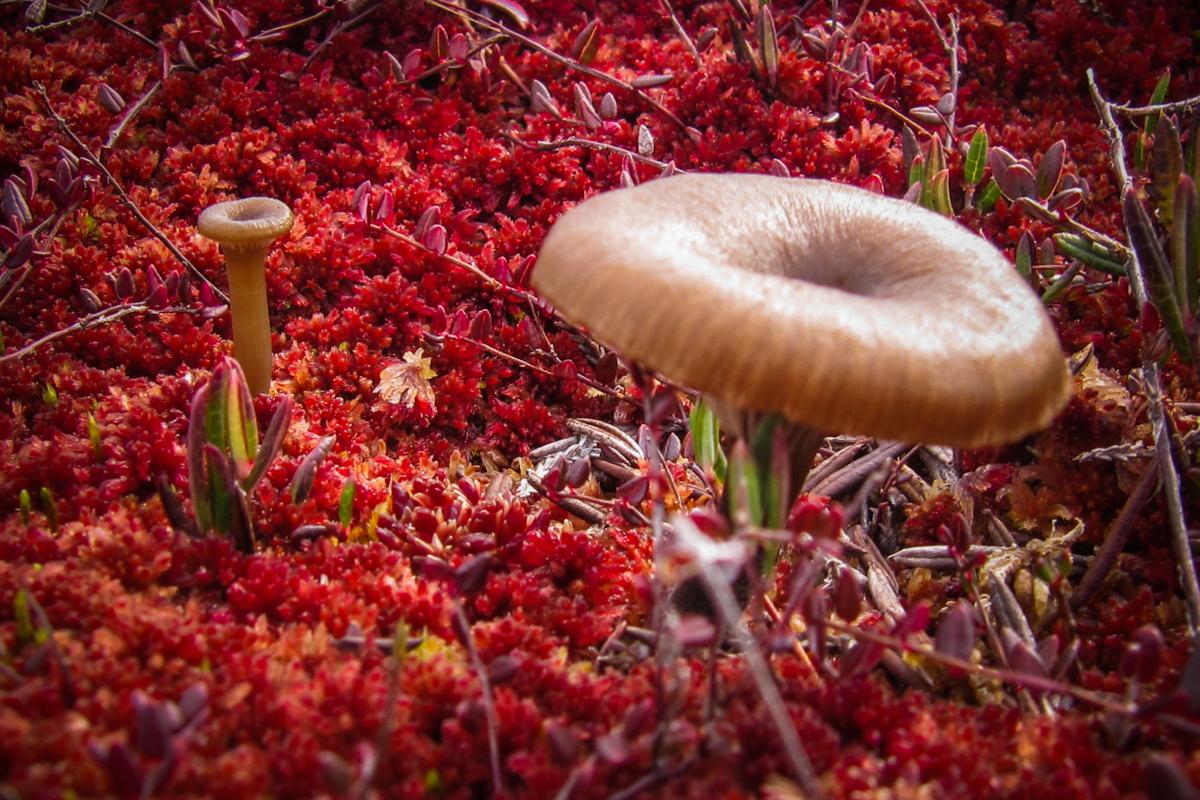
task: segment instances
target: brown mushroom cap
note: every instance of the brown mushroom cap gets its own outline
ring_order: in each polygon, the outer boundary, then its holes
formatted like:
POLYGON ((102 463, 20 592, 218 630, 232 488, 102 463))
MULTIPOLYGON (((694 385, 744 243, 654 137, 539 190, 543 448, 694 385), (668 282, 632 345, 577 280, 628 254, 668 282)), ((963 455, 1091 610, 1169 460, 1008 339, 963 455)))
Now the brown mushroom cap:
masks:
POLYGON ((743 409, 774 411, 817 430, 968 447, 1010 442, 1047 425, 1066 400, 1070 380, 1057 338, 1039 299, 999 250, 957 223, 913 204, 825 181, 752 175, 692 174, 596 195, 561 217, 544 240, 532 285, 563 314, 627 356, 677 381, 743 409))
POLYGON ((220 243, 227 248, 240 249, 266 248, 272 241, 290 230, 294 220, 292 212, 286 204, 276 199, 263 197, 249 197, 215 204, 204 209, 198 218, 197 229, 204 236, 220 243))

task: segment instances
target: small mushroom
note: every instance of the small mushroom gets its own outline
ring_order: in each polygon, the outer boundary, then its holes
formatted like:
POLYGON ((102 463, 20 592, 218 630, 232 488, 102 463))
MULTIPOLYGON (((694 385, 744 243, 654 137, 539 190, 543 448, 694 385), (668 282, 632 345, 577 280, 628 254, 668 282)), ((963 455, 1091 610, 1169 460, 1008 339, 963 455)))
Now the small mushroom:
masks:
POLYGON ((214 204, 205 209, 199 216, 197 227, 202 235, 219 243, 226 258, 234 341, 234 356, 243 369, 251 393, 256 394, 268 392, 272 371, 271 332, 268 309, 264 263, 266 251, 274 240, 291 229, 294 219, 290 208, 279 200, 262 197, 251 197, 214 204))
POLYGON ((794 424, 793 487, 811 465, 815 433, 837 432, 963 447, 1008 443, 1047 425, 1066 400, 1070 380, 1057 337, 1040 301, 996 248, 953 221, 909 203, 826 181, 754 175, 695 174, 677 176, 594 196, 560 218, 545 239, 532 278, 533 286, 567 318, 631 359, 714 399, 724 420, 741 412, 778 412, 794 424))

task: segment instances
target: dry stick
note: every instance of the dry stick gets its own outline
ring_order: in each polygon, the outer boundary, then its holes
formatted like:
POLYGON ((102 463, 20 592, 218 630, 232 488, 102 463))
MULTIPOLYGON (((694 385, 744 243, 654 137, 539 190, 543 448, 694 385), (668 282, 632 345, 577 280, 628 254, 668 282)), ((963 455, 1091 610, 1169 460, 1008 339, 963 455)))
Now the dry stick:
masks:
POLYGON ((633 93, 646 103, 667 117, 681 128, 688 127, 660 102, 642 90, 623 80, 562 55, 537 41, 479 13, 459 5, 438 0, 425 0, 427 4, 453 14, 464 16, 479 25, 495 32, 500 33, 533 49, 573 70, 633 93))
MULTIPOLYGON (((567 137, 551 141, 536 141, 532 142, 524 140, 506 131, 502 135, 511 142, 525 148, 540 151, 552 151, 568 147, 579 147, 603 152, 607 152, 629 158, 634 161, 662 169, 668 168, 671 164, 659 160, 619 146, 607 143, 595 141, 580 137, 567 137)), ((676 172, 684 174, 689 171, 675 166, 676 172)))
POLYGON ((833 497, 857 485, 889 458, 893 457, 906 447, 902 443, 891 443, 884 445, 835 472, 810 489, 810 493, 833 497))
POLYGON ((498 730, 498 719, 488 674, 477 649, 474 643, 470 625, 461 602, 456 596, 453 600, 454 610, 458 624, 461 625, 463 642, 481 687, 482 696, 487 724, 489 759, 493 782, 493 796, 505 795, 499 751, 498 730))
POLYGON ((1088 569, 1072 593, 1071 606, 1078 609, 1089 602, 1099 588, 1115 563, 1118 556, 1123 550, 1131 533, 1135 519, 1151 496, 1158 482, 1159 471, 1156 457, 1145 468, 1139 481, 1127 498, 1118 516, 1104 537, 1103 544, 1096 553, 1088 569))
POLYGON ((127 305, 104 309, 89 315, 69 326, 54 331, 26 345, 18 350, 0 356, 0 365, 18 360, 47 344, 71 334, 114 321, 133 314, 147 312, 156 314, 169 312, 176 313, 190 313, 192 309, 180 308, 150 309, 144 300, 127 305))
MULTIPOLYGON (((156 81, 127 111, 116 126, 111 131, 104 144, 104 149, 108 150, 113 148, 131 122, 146 106, 162 87, 162 81, 156 81)), ((175 70, 173 66, 171 71, 175 70)))
POLYGON ((1109 107, 1114 111, 1132 117, 1138 117, 1151 116, 1156 114, 1182 112, 1186 113, 1200 107, 1200 96, 1196 96, 1179 101, 1141 106, 1137 106, 1109 103, 1109 107))
POLYGON ((755 638, 741 621, 741 610, 723 574, 713 561, 698 552, 705 546, 706 538, 687 518, 680 518, 675 525, 675 530, 682 543, 691 550, 713 606, 720 616, 724 625, 740 648, 750 670, 752 679, 780 739, 793 776, 809 798, 820 798, 824 796, 810 760, 787 711, 774 675, 755 638))
POLYGON ((36 80, 32 85, 39 94, 48 113, 55 121, 63 132, 82 153, 82 157, 98 169, 125 206, 151 234, 162 243, 175 258, 199 279, 210 287, 223 302, 229 302, 228 296, 188 259, 162 231, 150 221, 129 196, 121 183, 102 162, 96 153, 91 150, 74 131, 68 122, 53 107, 44 85, 36 80))
MULTIPOLYGON (((1171 544, 1176 560, 1187 608, 1190 633, 1193 639, 1200 641, 1200 588, 1191 551, 1183 508, 1180 481, 1172 450, 1157 363, 1147 358, 1142 367, 1148 402, 1148 411, 1164 489, 1171 533, 1171 544)), ((1120 129, 1113 115, 1113 106, 1104 98, 1097 84, 1093 70, 1089 68, 1086 73, 1090 92, 1101 119, 1102 127, 1110 144, 1110 155, 1121 192, 1133 191, 1133 181, 1126 168, 1124 145, 1120 129)), ((1139 308, 1144 307, 1148 300, 1144 271, 1136 252, 1130 247, 1128 275, 1139 308)))
POLYGON ((699 52, 692 40, 678 19, 669 0, 660 0, 677 35, 689 51, 698 66, 701 60, 699 52))
POLYGON ((855 89, 849 87, 848 91, 855 96, 855 98, 863 102, 889 112, 914 130, 914 132, 926 137, 931 137, 933 134, 923 126, 898 109, 881 100, 867 96, 855 89))
POLYGON ((1133 704, 1124 702, 1105 694, 1034 674, 992 668, 942 653, 934 648, 917 645, 893 636, 839 622, 831 617, 824 622, 831 630, 848 635, 857 640, 871 642, 887 648, 914 653, 951 667, 986 678, 1016 685, 1026 689, 1067 695, 1101 709, 1122 714, 1132 715, 1137 713, 1137 709, 1133 704))
POLYGON ((385 706, 375 742, 375 754, 362 774, 351 796, 355 800, 364 800, 377 774, 379 765, 388 748, 388 744, 396 725, 396 708, 400 692, 400 677, 408 649, 408 629, 406 623, 400 622, 395 628, 392 640, 392 653, 385 706))

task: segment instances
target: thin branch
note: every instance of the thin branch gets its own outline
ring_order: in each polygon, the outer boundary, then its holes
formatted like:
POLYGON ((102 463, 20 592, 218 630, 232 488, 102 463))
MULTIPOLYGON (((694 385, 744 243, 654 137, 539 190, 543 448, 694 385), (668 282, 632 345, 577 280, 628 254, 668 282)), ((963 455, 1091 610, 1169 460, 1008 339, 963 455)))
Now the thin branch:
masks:
POLYGON ((664 115, 681 128, 686 128, 685 124, 660 102, 642 90, 619 78, 591 67, 561 54, 529 37, 475 11, 454 3, 437 0, 424 0, 427 4, 453 14, 460 15, 487 29, 500 33, 533 49, 575 71, 633 93, 646 103, 664 115))
POLYGON ((195 266, 158 227, 151 222, 129 196, 121 183, 106 167, 95 152, 90 149, 74 131, 68 122, 54 109, 44 85, 35 81, 32 85, 39 94, 48 113, 55 121, 63 132, 82 153, 82 157, 97 168, 126 207, 150 233, 164 245, 173 256, 200 280, 208 285, 223 302, 228 302, 228 296, 195 266))
POLYGON ((1143 117, 1166 113, 1187 113, 1200 107, 1200 94, 1183 100, 1167 103, 1139 106, 1109 103, 1109 107, 1114 111, 1130 117, 1143 117))
POLYGON ((1071 594, 1071 605, 1076 608, 1083 606, 1095 595, 1125 546, 1137 517, 1157 486, 1160 473, 1156 459, 1146 466, 1138 483, 1128 496, 1118 516, 1109 529, 1086 572, 1071 594))
MULTIPOLYGON (((1187 609, 1190 633, 1194 640, 1200 640, 1200 588, 1191 551, 1183 508, 1180 480, 1171 445, 1157 363, 1147 358, 1142 366, 1154 442, 1166 500, 1172 547, 1176 560, 1187 609)), ((1099 114, 1110 148, 1110 156, 1122 195, 1133 190, 1134 184, 1126 166, 1123 138, 1113 113, 1113 106, 1104 97, 1096 81, 1094 71, 1089 68, 1086 73, 1091 96, 1099 114)), ((1144 270, 1136 252, 1130 247, 1128 275, 1139 309, 1149 301, 1144 270)))
POLYGON ((453 601, 456 619, 461 629, 462 639, 477 677, 480 683, 487 725, 489 760, 493 782, 493 796, 501 796, 505 794, 499 751, 498 730, 498 719, 487 670, 474 643, 471 628, 462 604, 456 596, 453 601))
MULTIPOLYGON (((544 152, 557 150, 568 147, 577 147, 616 154, 659 169, 667 169, 671 164, 619 146, 603 142, 594 141, 580 137, 568 137, 551 141, 531 141, 523 140, 508 131, 501 134, 511 142, 525 148, 544 152)), ((682 174, 689 171, 675 167, 675 171, 682 174)))
POLYGON ((118 123, 111 131, 104 144, 106 150, 113 148, 131 122, 146 106, 149 102, 162 88, 162 81, 156 81, 126 112, 118 123))
POLYGON ((675 13, 670 0, 660 0, 661 3, 676 33, 690 53, 697 65, 699 65, 701 60, 700 54, 694 43, 682 25, 675 13))
POLYGON ((105 309, 89 315, 69 326, 54 331, 34 341, 15 351, 0 356, 0 365, 19 360, 46 345, 71 334, 112 322, 133 314, 153 311, 143 301, 123 306, 105 309))

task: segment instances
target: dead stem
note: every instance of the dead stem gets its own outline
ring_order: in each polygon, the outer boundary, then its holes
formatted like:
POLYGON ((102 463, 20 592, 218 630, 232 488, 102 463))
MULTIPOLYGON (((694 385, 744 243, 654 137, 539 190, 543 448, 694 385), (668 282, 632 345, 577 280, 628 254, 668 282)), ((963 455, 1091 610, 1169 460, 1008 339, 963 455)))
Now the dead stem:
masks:
MULTIPOLYGON (((1165 496, 1171 533, 1171 546, 1175 556, 1188 613, 1190 636, 1200 642, 1200 589, 1188 537, 1187 525, 1184 516, 1181 487, 1169 437, 1158 365, 1146 358, 1142 370, 1148 402, 1148 410, 1165 496)), ((1104 97, 1096 81, 1094 71, 1089 68, 1086 73, 1090 92, 1110 147, 1110 158, 1122 193, 1133 190, 1133 181, 1126 168, 1123 138, 1113 113, 1113 107, 1104 97)), ((1135 251, 1130 248, 1128 269, 1130 284, 1139 308, 1144 307, 1148 301, 1144 269, 1135 251)))
POLYGON ((122 184, 107 168, 96 153, 90 149, 74 131, 66 119, 54 109, 44 85, 34 80, 33 86, 40 96, 47 113, 52 117, 63 132, 82 153, 82 157, 98 169, 107 181, 122 203, 154 237, 160 241, 176 259, 200 280, 209 286, 224 303, 229 301, 229 297, 195 266, 158 227, 151 222, 129 196, 122 184))
POLYGON ((203 310, 181 307, 168 307, 160 309, 151 309, 144 300, 125 305, 107 308, 88 315, 69 326, 53 331, 15 351, 0 356, 0 364, 16 361, 44 346, 63 337, 124 318, 137 313, 147 313, 157 315, 168 313, 196 314, 203 310))
POLYGON ((460 600, 455 596, 453 603, 456 621, 461 628, 461 636, 480 685, 487 724, 489 759, 493 783, 493 796, 500 796, 505 794, 499 751, 498 730, 498 719, 487 670, 474 643, 470 625, 460 600))
POLYGON ((128 109, 119 122, 110 132, 105 142, 103 149, 108 150, 112 149, 133 119, 141 112, 162 87, 162 81, 157 81, 128 109))
POLYGON ((674 528, 681 545, 693 553, 693 559, 714 608, 745 659, 756 689, 779 737, 792 774, 808 797, 817 800, 825 796, 804 746, 789 715, 774 674, 755 637, 743 623, 741 610, 721 570, 714 561, 703 554, 707 539, 687 518, 677 518, 674 528))
POLYGON ((930 131, 901 111, 895 108, 884 101, 864 95, 856 89, 848 88, 848 91, 863 102, 881 109, 895 116, 911 128, 915 132, 927 137, 932 137, 933 135, 930 131))
MULTIPOLYGON (((544 152, 557 150, 567 147, 577 147, 615 154, 660 169, 666 169, 670 166, 670 162, 665 162, 613 144, 594 141, 580 137, 567 137, 551 141, 526 141, 509 132, 504 132, 502 136, 515 144, 525 148, 544 152)), ((675 166, 676 173, 684 174, 688 171, 675 166)))
POLYGON ((699 52, 694 43, 678 19, 671 4, 670 0, 660 0, 661 3, 677 35, 686 47, 693 58, 698 67, 701 60, 699 52))
POLYGON ((1167 103, 1139 106, 1109 103, 1109 107, 1114 111, 1130 117, 1141 117, 1167 113, 1185 113, 1200 108, 1200 95, 1178 101, 1167 103))
POLYGON ((1128 496, 1118 516, 1104 536, 1103 543, 1097 551, 1088 569, 1072 593, 1071 606, 1077 609, 1088 603, 1100 587, 1126 545, 1136 519, 1157 485, 1160 473, 1156 457, 1145 468, 1136 486, 1128 496))
POLYGON ((643 101, 668 118, 682 129, 687 127, 682 121, 658 101, 642 90, 625 81, 562 55, 537 41, 475 11, 454 3, 437 0, 424 0, 427 4, 452 14, 464 17, 487 29, 500 33, 533 49, 573 70, 633 93, 643 101))

